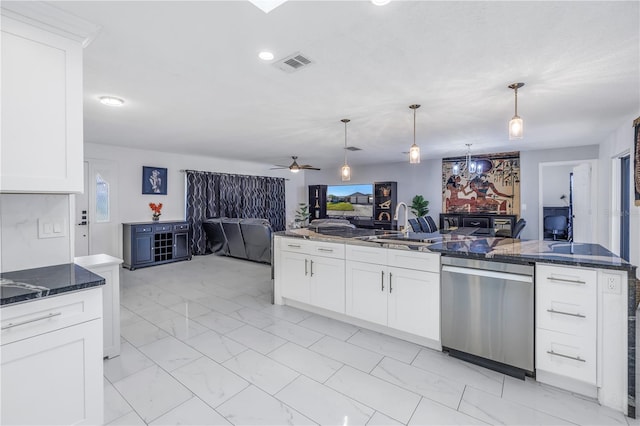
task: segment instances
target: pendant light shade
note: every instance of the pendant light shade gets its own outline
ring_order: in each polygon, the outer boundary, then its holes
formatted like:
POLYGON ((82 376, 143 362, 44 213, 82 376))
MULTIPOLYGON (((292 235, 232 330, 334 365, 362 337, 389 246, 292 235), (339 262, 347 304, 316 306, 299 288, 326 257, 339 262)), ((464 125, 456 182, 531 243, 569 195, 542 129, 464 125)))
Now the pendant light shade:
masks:
POLYGON ((524 83, 514 83, 508 86, 508 87, 514 90, 515 98, 515 113, 513 117, 509 123, 509 140, 523 139, 523 122, 522 118, 518 116, 517 107, 517 95, 518 89, 524 86, 524 83))
POLYGON ((347 123, 351 121, 348 119, 343 119, 340 121, 344 123, 345 131, 344 155, 344 164, 341 169, 341 177, 342 181, 350 181, 351 177, 351 169, 347 162, 347 123))
POLYGON ((409 105, 409 108, 413 109, 414 113, 413 143, 409 151, 409 156, 410 164, 420 164, 420 149, 418 145, 417 147, 416 140, 416 109, 421 106, 417 104, 409 105))

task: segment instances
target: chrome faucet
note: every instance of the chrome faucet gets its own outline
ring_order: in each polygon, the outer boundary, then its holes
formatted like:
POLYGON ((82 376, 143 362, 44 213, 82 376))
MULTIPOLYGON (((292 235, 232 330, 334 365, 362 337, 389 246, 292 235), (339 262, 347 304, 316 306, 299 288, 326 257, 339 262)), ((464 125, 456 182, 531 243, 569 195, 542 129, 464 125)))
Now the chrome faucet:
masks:
POLYGON ((405 235, 409 233, 408 226, 409 226, 408 221, 408 207, 406 203, 402 202, 399 202, 397 206, 395 212, 393 219, 393 220, 398 221, 398 214, 401 206, 405 207, 404 208, 404 225, 402 231, 405 235))

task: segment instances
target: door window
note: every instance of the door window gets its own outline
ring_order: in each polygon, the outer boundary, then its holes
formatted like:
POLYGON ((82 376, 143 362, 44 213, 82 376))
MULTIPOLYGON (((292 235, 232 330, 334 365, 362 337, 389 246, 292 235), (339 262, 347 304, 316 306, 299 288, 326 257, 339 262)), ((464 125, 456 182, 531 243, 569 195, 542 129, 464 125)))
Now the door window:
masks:
POLYGON ((96 204, 95 221, 103 223, 110 221, 110 198, 109 183, 103 179, 103 177, 98 173, 96 173, 96 204))

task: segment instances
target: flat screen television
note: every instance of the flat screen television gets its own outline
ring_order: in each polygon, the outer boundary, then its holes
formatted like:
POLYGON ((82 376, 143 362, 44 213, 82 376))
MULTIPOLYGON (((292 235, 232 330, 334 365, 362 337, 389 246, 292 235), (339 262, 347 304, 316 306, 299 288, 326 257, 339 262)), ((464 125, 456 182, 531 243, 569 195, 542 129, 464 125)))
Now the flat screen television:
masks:
POLYGON ((373 189, 373 184, 343 184, 341 185, 328 185, 327 190, 327 216, 336 218, 343 217, 348 217, 373 218, 373 204, 374 200, 373 189))

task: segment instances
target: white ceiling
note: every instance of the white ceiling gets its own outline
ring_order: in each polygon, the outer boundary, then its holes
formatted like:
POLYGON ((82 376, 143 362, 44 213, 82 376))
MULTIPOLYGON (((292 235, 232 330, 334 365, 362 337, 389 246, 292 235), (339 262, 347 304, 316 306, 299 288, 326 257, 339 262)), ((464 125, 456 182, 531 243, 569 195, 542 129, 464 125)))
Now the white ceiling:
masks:
POLYGON ((394 1, 381 8, 368 1, 288 1, 267 14, 246 0, 230 1, 85 1, 55 2, 56 6, 101 26, 101 32, 84 51, 85 142, 241 159, 277 164, 290 164, 290 155, 299 155, 299 162, 321 167, 338 167, 343 159, 344 129, 340 119, 349 117, 348 143, 364 150, 348 154, 351 165, 403 161, 413 138, 413 115, 408 106, 417 102, 416 137, 424 159, 461 155, 466 151, 465 143, 473 143, 472 152, 479 153, 599 144, 630 115, 640 110, 640 2, 555 1, 551 2, 489 1, 394 1), (263 48, 273 51, 277 60, 299 51, 313 60, 315 64, 294 73, 286 73, 256 57, 263 48), (514 112, 514 95, 508 84, 519 81, 527 83, 519 92, 519 113, 525 121, 525 139, 508 141, 507 124, 514 112), (126 99, 124 107, 108 108, 96 102, 101 95, 114 95, 126 99))

